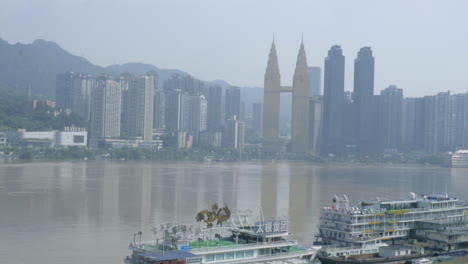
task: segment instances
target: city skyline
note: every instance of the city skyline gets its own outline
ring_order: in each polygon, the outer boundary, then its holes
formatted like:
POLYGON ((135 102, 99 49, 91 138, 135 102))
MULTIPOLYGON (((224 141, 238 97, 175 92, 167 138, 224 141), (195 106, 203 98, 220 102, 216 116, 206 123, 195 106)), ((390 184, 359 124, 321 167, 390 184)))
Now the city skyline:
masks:
POLYGON ((357 263, 468 264, 468 43, 468 0, 351 0, 41 0, 0 0, 0 213, 1 255, 4 262, 48 264, 80 263, 118 264, 352 264, 357 263))
MULTIPOLYGON (((461 94, 448 91, 417 98, 404 96, 404 90, 395 85, 390 85, 379 92, 374 90, 374 56, 370 47, 362 47, 354 60, 354 93, 344 90, 345 60, 341 46, 333 45, 324 61, 324 95, 313 95, 320 92, 313 83, 322 78, 320 74, 311 74, 312 67, 308 67, 303 41, 300 46, 292 86, 280 86, 281 75, 274 41, 272 42, 266 68, 263 110, 257 109, 256 120, 264 124, 265 129, 249 126, 258 132, 263 130, 263 149, 268 152, 278 152, 284 149, 293 153, 306 153, 328 155, 346 155, 350 154, 369 155, 391 153, 405 149, 422 150, 433 153, 466 146, 467 139, 468 93, 461 94), (289 143, 280 140, 279 127, 280 97, 281 93, 292 93, 292 111, 289 143), (416 140, 417 135, 422 135, 422 141, 416 140), (258 117, 260 110, 265 117, 258 117)), ((149 73, 136 79, 128 72, 115 79, 122 90, 122 131, 131 138, 139 137, 149 140, 164 133, 178 133, 179 148, 198 146, 225 146, 235 148, 244 146, 245 119, 243 114, 245 106, 241 100, 240 88, 232 86, 224 89, 214 84, 207 84, 189 75, 175 74, 164 82, 164 89, 157 86, 157 76, 149 73), (161 106, 154 107, 153 98, 164 106, 165 124, 153 124, 154 113, 160 116, 161 106), (163 92, 163 97, 152 92, 163 92)), ((107 137, 107 125, 103 125, 102 132, 97 132, 95 125, 113 119, 114 114, 97 118, 98 100, 106 105, 108 94, 98 97, 92 95, 99 95, 100 80, 109 80, 110 76, 93 77, 78 73, 57 74, 57 105, 87 118, 87 102, 91 102, 91 131, 100 138, 115 138, 120 136, 117 126, 107 137)))
MULTIPOLYGON (((299 1, 295 3, 275 3, 260 1, 253 3, 241 1, 217 3, 212 1, 193 3, 185 1, 173 1, 166 3, 137 1, 141 4, 104 1, 71 0, 58 2, 50 0, 33 3, 24 1, 7 1, 0 14, 1 37, 12 43, 19 42, 29 43, 38 38, 55 41, 74 54, 82 56, 99 65, 132 62, 150 63, 163 68, 179 68, 202 80, 223 79, 236 86, 262 86, 263 59, 267 53, 263 47, 271 42, 272 34, 276 34, 278 51, 284 58, 278 62, 281 68, 285 68, 282 78, 285 83, 292 83, 295 50, 303 32, 310 66, 322 66, 322 59, 329 47, 335 44, 341 45, 345 56, 351 57, 363 46, 370 46, 379 60, 375 67, 376 91, 393 84, 405 87, 407 96, 421 96, 425 92, 436 93, 439 87, 446 87, 455 93, 464 91, 468 85, 466 77, 468 70, 468 39, 461 33, 468 19, 463 13, 468 3, 459 1, 444 3, 433 1, 393 1, 387 4, 370 1, 360 1, 356 3, 329 2, 325 3, 299 1), (141 14, 133 19, 118 21, 112 17, 125 17, 129 14, 141 14), (171 10, 171 12, 158 12, 158 16, 144 15, 153 10, 171 10), (105 34, 99 29, 108 28, 108 21, 117 23, 105 34), (158 34, 138 34, 150 28, 158 34), (103 15, 111 19, 87 19, 103 15), (307 15, 308 10, 317 10, 314 16, 307 15), (164 21, 172 21, 171 27, 164 27, 164 21), (111 6, 113 13, 102 12, 111 6), (208 22, 216 19, 218 26, 208 22), (270 12, 263 12, 266 4, 270 12), (122 34, 132 37, 121 39, 122 34), (333 23, 327 23, 330 19, 333 14, 333 23), (112 34, 117 27, 119 34, 112 34), (452 48, 455 42, 458 48, 452 48), (233 12, 223 12, 228 9, 233 12)), ((353 89, 352 64, 346 64, 345 91, 353 89)))

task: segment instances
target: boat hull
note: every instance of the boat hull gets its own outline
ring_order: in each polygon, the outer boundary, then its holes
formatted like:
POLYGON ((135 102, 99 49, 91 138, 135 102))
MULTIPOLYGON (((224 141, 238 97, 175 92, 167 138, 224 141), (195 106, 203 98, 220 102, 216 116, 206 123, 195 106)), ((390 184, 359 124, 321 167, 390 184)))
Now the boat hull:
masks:
POLYGON ((343 259, 339 258, 321 257, 316 257, 320 260, 321 264, 375 264, 381 263, 390 264, 405 264, 409 260, 425 257, 424 255, 416 255, 411 257, 409 256, 399 257, 387 258, 383 258, 361 259, 343 259))
POLYGON ((344 259, 333 257, 325 257, 317 256, 317 258, 321 264, 382 264, 410 264, 412 260, 423 258, 427 258, 434 259, 432 263, 457 264, 464 264, 468 263, 468 251, 460 251, 446 254, 443 254, 443 256, 449 256, 452 258, 448 260, 439 259, 435 259, 438 257, 434 254, 416 255, 411 256, 407 256, 388 258, 357 259, 344 259))

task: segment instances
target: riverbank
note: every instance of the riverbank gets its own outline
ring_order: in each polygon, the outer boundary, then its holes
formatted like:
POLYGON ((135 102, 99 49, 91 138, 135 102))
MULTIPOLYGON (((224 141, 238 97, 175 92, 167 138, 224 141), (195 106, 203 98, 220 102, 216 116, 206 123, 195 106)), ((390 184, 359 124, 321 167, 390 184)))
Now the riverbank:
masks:
POLYGON ((345 157, 322 157, 304 154, 286 153, 270 154, 264 153, 258 148, 247 148, 241 151, 236 149, 218 148, 207 149, 203 148, 181 149, 167 148, 157 151, 141 148, 95 149, 75 147, 57 148, 26 148, 4 147, 0 149, 0 160, 22 160, 45 161, 76 160, 138 160, 161 161, 182 161, 213 162, 224 161, 228 162, 243 161, 266 161, 270 162, 287 161, 305 161, 318 164, 352 164, 357 165, 394 164, 436 165, 440 166, 444 164, 445 158, 445 153, 438 153, 432 154, 419 152, 399 153, 393 156, 373 157, 358 157, 349 155, 345 157))

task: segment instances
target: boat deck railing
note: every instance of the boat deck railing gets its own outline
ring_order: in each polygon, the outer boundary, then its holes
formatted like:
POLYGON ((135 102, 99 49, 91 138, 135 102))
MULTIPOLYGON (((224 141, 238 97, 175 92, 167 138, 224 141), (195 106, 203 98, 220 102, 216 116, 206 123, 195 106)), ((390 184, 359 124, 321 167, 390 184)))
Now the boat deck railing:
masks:
POLYGON ((216 252, 230 250, 230 249, 235 250, 253 249, 266 248, 274 247, 291 246, 297 245, 297 241, 295 240, 286 240, 288 241, 266 242, 251 243, 245 244, 240 244, 224 245, 212 247, 193 248, 192 247, 191 252, 195 253, 199 253, 216 252))
POLYGON ((362 246, 346 247, 338 247, 335 245, 325 245, 321 247, 321 250, 325 250, 323 251, 330 250, 353 250, 360 249, 364 248, 362 246))
MULTIPOLYGON (((239 259, 231 260, 233 261, 223 262, 224 263, 256 263, 263 262, 261 263, 272 260, 276 261, 272 263, 280 263, 281 260, 297 258, 310 255, 314 257, 316 253, 316 249, 303 249, 303 250, 292 252, 284 252, 275 254, 267 255, 262 255, 257 257, 253 259, 242 259, 244 260, 239 259)), ((309 263, 311 262, 306 262, 309 263)))
MULTIPOLYGON (((246 243, 238 244, 222 245, 203 247, 195 248, 191 247, 190 252, 207 254, 207 253, 223 251, 233 251, 253 249, 268 248, 275 247, 294 246, 298 245, 297 240, 288 240, 284 241, 268 242, 246 243)), ((133 245, 134 248, 145 251, 157 251, 153 241, 149 241, 139 244, 133 245)), ((298 248, 299 251, 303 249, 298 248)))
POLYGON ((357 211, 346 208, 341 210, 337 209, 326 209, 322 208, 321 212, 333 212, 348 215, 368 216, 379 215, 379 214, 388 215, 397 214, 395 215, 410 213, 425 212, 429 211, 433 212, 444 211, 463 208, 468 209, 468 204, 454 204, 456 205, 446 207, 438 208, 421 207, 417 208, 405 208, 389 210, 377 210, 370 212, 364 212, 361 210, 357 211))

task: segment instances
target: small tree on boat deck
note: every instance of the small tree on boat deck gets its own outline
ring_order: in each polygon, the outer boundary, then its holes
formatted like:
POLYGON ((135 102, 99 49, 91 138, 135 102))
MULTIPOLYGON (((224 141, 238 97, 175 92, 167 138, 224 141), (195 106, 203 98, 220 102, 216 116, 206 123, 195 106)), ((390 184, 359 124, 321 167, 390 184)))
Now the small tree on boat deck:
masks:
POLYGON ((206 223, 206 227, 208 228, 212 228, 215 221, 218 226, 221 225, 229 219, 231 215, 231 211, 226 204, 223 208, 220 208, 218 204, 214 203, 212 206, 211 210, 203 210, 199 212, 196 216, 197 223, 202 221, 206 223))

